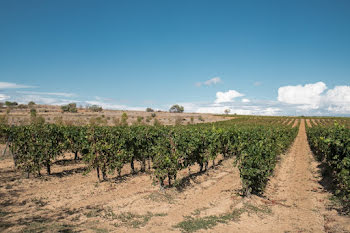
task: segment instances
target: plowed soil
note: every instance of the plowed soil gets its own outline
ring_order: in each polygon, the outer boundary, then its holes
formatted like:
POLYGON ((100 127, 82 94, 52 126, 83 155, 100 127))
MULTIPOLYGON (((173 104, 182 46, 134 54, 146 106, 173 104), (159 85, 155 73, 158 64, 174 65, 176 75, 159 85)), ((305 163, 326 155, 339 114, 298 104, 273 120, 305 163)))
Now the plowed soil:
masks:
POLYGON ((94 171, 84 175, 85 165, 81 162, 76 162, 68 159, 55 165, 51 176, 44 175, 39 178, 29 178, 14 169, 12 160, 8 158, 0 160, 0 232, 182 232, 187 231, 210 232, 350 232, 350 218, 339 214, 330 200, 331 193, 327 191, 327 182, 320 174, 320 166, 314 159, 307 142, 305 130, 305 121, 301 120, 298 136, 292 146, 286 154, 282 155, 274 175, 271 179, 263 196, 240 197, 241 186, 238 169, 233 164, 234 158, 218 161, 205 172, 199 174, 197 166, 192 166, 190 174, 187 169, 180 172, 179 182, 176 187, 159 190, 148 173, 138 173, 132 176, 128 167, 124 168, 121 179, 113 174, 109 175, 110 179, 105 182, 98 182, 94 171))

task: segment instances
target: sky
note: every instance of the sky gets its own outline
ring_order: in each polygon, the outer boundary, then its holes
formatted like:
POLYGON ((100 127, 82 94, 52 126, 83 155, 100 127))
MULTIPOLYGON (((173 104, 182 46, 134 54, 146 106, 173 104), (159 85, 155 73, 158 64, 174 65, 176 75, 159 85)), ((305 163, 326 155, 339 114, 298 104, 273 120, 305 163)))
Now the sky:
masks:
POLYGON ((268 0, 264 1, 242 0, 175 0, 148 1, 140 0, 111 1, 105 0, 0 0, 0 101, 34 102, 44 104, 61 105, 74 102, 81 106, 97 104, 107 109, 144 110, 148 107, 167 111, 173 103, 184 106, 185 112, 224 113, 224 109, 230 109, 231 113, 262 115, 319 115, 350 116, 350 0, 268 0))

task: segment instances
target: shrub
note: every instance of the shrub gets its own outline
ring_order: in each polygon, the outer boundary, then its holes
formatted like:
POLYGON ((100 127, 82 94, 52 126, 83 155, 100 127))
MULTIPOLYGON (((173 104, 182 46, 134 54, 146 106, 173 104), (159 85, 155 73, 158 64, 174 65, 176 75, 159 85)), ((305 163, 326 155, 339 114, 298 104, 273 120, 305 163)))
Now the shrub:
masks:
POLYGON ((69 103, 71 104, 61 106, 62 112, 67 112, 76 113, 77 111, 76 103, 69 103))
POLYGON ((37 113, 36 109, 32 108, 31 110, 30 108, 30 114, 32 118, 35 117, 36 117, 37 113))
POLYGON ((29 103, 28 101, 28 106, 30 107, 34 107, 32 106, 36 105, 35 102, 31 101, 29 103))
POLYGON ((144 118, 145 117, 139 116, 137 118, 137 123, 140 124, 141 124, 144 118))
POLYGON ((17 104, 19 103, 15 102, 6 101, 5 104, 7 107, 13 107, 19 105, 17 104))
POLYGON ((153 112, 155 111, 151 108, 146 108, 146 112, 153 112))
POLYGON ((28 108, 28 106, 24 104, 21 104, 19 105, 18 106, 19 109, 24 109, 28 108))
POLYGON ((87 108, 89 109, 89 110, 93 112, 101 112, 103 110, 102 107, 101 107, 97 105, 93 105, 87 108))
POLYGON ((127 120, 128 120, 128 116, 125 112, 122 114, 121 121, 121 125, 125 125, 124 126, 128 125, 127 120))
POLYGON ((174 113, 180 113, 184 112, 184 107, 177 104, 173 105, 169 110, 169 112, 174 113))
POLYGON ((90 117, 89 124, 93 126, 98 126, 107 125, 107 120, 105 118, 101 117, 92 117, 91 119, 90 117))
POLYGON ((159 120, 155 118, 153 124, 155 126, 161 126, 162 125, 160 121, 159 120))

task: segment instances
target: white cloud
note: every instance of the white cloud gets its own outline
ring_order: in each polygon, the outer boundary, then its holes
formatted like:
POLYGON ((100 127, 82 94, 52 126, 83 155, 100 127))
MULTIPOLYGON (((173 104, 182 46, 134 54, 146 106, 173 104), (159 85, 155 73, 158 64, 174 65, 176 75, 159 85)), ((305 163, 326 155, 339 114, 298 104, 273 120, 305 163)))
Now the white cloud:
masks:
POLYGON ((243 98, 242 101, 244 103, 249 103, 251 101, 249 99, 245 98, 243 98))
POLYGON ((39 95, 35 95, 27 94, 24 95, 19 95, 12 98, 14 100, 20 103, 24 103, 25 104, 31 101, 34 101, 35 103, 49 105, 62 105, 70 103, 78 103, 82 101, 70 99, 55 98, 53 97, 47 97, 39 95))
POLYGON ((198 82, 197 81, 196 86, 199 87, 203 85, 209 86, 214 85, 218 83, 221 83, 222 81, 220 77, 215 77, 213 78, 208 80, 202 83, 203 82, 198 82))
POLYGON ((228 106, 230 105, 216 106, 213 105, 209 106, 200 107, 195 111, 193 112, 202 113, 208 113, 223 114, 226 109, 230 109, 230 114, 249 115, 279 115, 283 112, 280 108, 276 107, 269 107, 265 108, 264 106, 252 105, 254 106, 228 106))
POLYGON ((23 91, 17 91, 17 93, 25 94, 40 95, 58 96, 65 97, 72 97, 76 96, 76 95, 72 93, 56 92, 39 92, 23 91))
POLYGON ((318 82, 313 84, 307 84, 303 86, 299 85, 295 86, 288 86, 280 87, 278 91, 278 101, 289 104, 295 105, 295 111, 302 114, 317 115, 337 115, 341 114, 344 115, 350 114, 350 86, 336 86, 332 89, 327 90, 326 84, 322 82, 318 82))
POLYGON ((326 84, 322 82, 318 82, 314 84, 307 84, 303 86, 302 85, 292 86, 284 86, 279 88, 278 91, 278 101, 279 101, 283 103, 300 105, 299 107, 302 109, 315 109, 319 108, 321 103, 322 97, 321 95, 327 88, 326 84))
POLYGON ((220 77, 215 77, 213 78, 208 80, 204 82, 204 84, 209 86, 210 85, 216 84, 221 82, 222 81, 220 77))
POLYGON ((10 98, 10 97, 4 94, 0 94, 0 101, 3 101, 10 98))
POLYGON ((33 88, 33 86, 23 85, 14 83, 4 82, 0 82, 0 89, 9 89, 24 88, 33 88))
POLYGON ((233 102, 235 98, 244 96, 244 94, 242 94, 234 90, 230 90, 226 92, 217 92, 216 94, 216 98, 215 103, 222 103, 229 102, 233 102))
POLYGON ((143 111, 147 108, 143 107, 134 107, 123 105, 111 103, 109 103, 98 101, 92 100, 94 101, 85 101, 86 104, 91 105, 96 105, 100 106, 104 109, 122 110, 130 110, 139 111, 143 111))
POLYGON ((332 89, 328 90, 326 94, 323 99, 323 102, 328 105, 328 111, 333 112, 340 114, 349 114, 350 112, 350 86, 337 86, 332 89))

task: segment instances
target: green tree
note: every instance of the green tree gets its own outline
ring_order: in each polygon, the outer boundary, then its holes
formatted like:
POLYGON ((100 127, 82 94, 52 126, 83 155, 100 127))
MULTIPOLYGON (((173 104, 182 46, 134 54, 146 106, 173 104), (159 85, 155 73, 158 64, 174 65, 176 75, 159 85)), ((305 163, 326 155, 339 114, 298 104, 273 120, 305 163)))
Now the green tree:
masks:
POLYGON ((89 107, 88 108, 88 109, 94 112, 101 112, 103 110, 102 107, 101 107, 97 105, 93 105, 89 107))
POLYGON ((76 103, 69 103, 71 104, 61 106, 62 113, 63 112, 67 112, 76 113, 77 111, 76 103))
POLYGON ((169 112, 174 113, 180 113, 184 112, 184 107, 177 104, 173 105, 169 110, 169 112))

